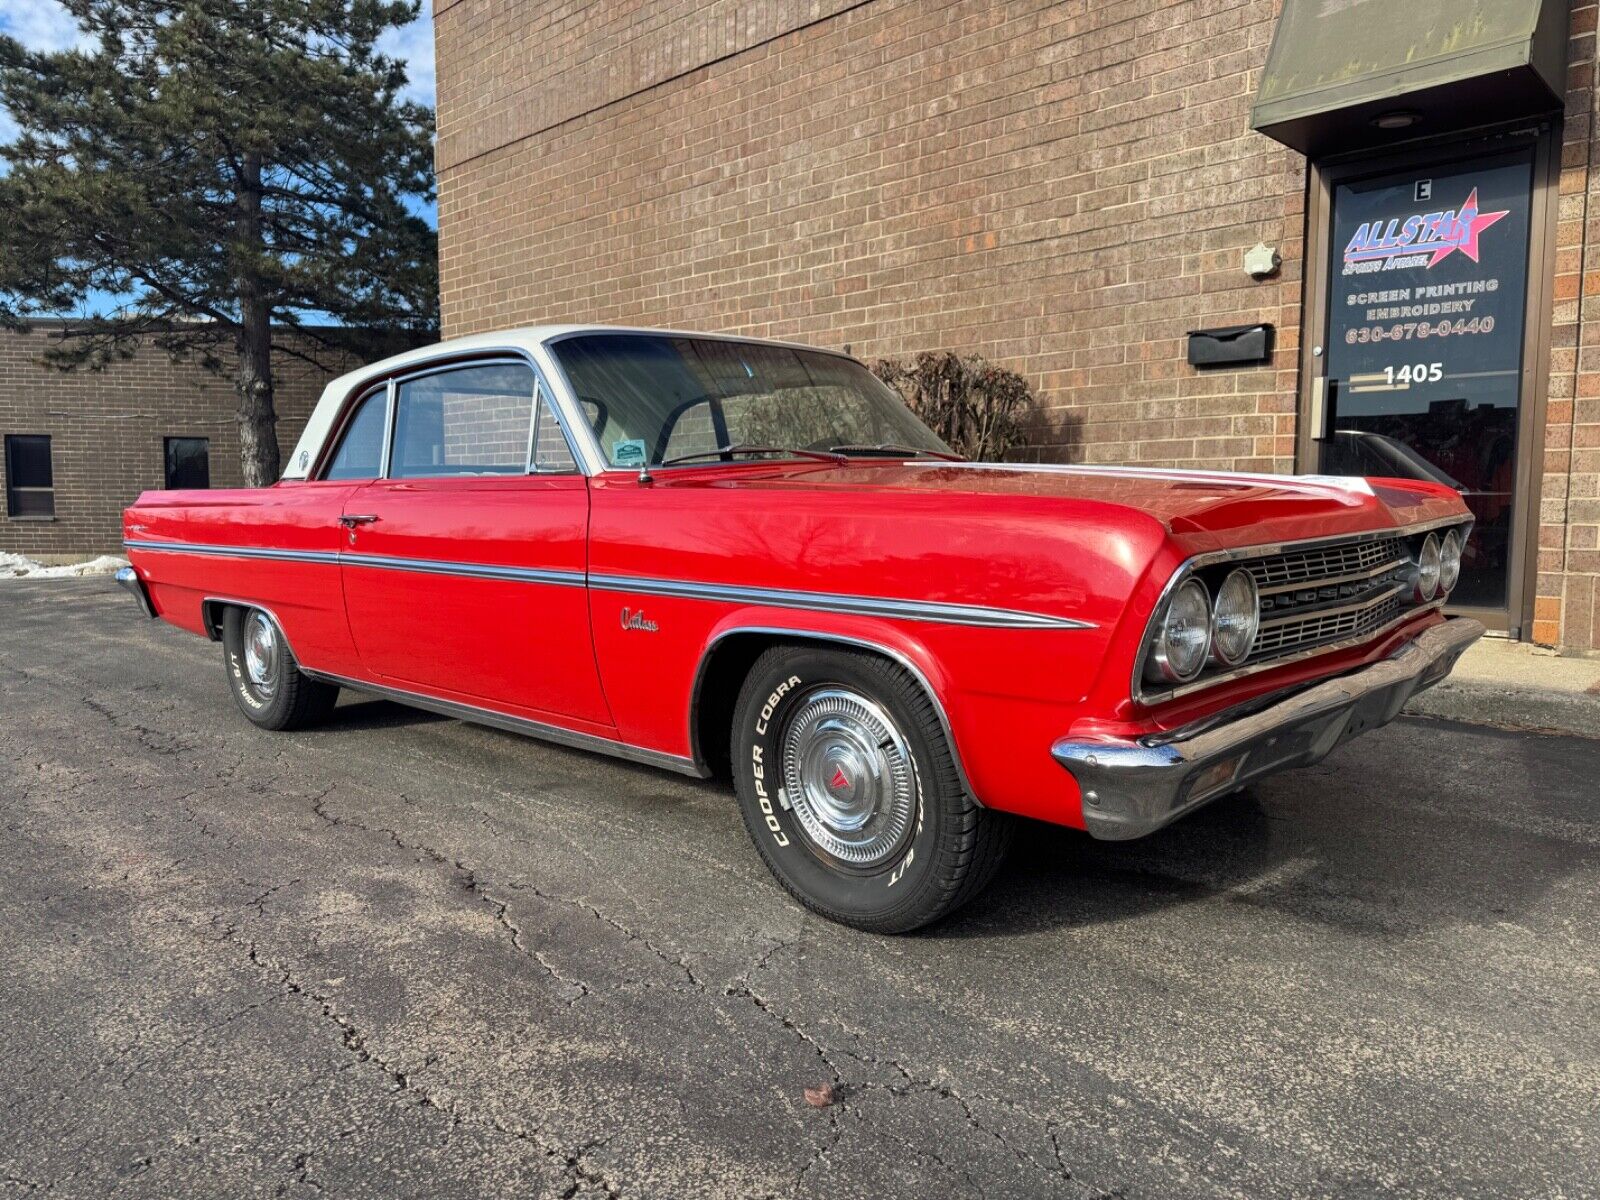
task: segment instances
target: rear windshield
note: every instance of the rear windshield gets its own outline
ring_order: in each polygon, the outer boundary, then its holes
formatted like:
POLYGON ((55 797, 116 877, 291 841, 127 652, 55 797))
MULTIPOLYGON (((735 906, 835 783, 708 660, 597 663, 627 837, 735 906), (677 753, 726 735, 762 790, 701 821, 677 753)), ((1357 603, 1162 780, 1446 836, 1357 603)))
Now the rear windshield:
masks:
POLYGON ((832 354, 764 344, 713 339, 607 333, 567 338, 551 345, 611 466, 637 467, 742 444, 817 450, 890 444, 945 454, 950 449, 911 413, 898 394, 855 361, 832 354))

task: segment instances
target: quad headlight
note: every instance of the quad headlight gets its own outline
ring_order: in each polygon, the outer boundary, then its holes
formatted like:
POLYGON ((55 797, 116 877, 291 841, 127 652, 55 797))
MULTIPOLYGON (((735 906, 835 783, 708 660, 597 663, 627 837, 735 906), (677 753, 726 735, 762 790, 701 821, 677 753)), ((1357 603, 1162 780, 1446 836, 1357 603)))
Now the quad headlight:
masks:
POLYGON ((1156 680, 1183 683, 1194 679, 1204 667, 1212 641, 1212 613, 1210 599, 1204 585, 1191 577, 1178 586, 1169 599, 1154 637, 1149 658, 1149 671, 1156 680))
POLYGON ((1447 594, 1453 590, 1459 581, 1464 547, 1464 539, 1462 530, 1456 527, 1447 533, 1442 543, 1439 586, 1440 590, 1447 594))
POLYGON ((1442 569, 1442 548, 1440 540, 1435 533, 1429 533, 1425 539, 1417 561, 1415 575, 1415 590, 1417 599, 1423 602, 1431 601, 1439 591, 1442 569))
POLYGON ((1238 666, 1247 657, 1254 642, 1260 623, 1260 609, 1257 588, 1254 578, 1248 570, 1240 568, 1233 571, 1218 589, 1214 605, 1212 639, 1212 653, 1219 662, 1228 667, 1238 666))

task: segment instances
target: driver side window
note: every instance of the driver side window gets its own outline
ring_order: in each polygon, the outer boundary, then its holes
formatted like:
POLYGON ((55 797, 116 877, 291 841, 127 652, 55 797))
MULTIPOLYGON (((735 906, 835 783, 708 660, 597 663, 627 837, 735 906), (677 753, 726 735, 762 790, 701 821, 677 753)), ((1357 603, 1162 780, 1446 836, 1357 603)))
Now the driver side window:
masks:
POLYGON ((496 363, 450 369, 404 381, 397 388, 395 423, 390 478, 426 478, 523 474, 527 471, 535 382, 532 370, 524 364, 496 363))

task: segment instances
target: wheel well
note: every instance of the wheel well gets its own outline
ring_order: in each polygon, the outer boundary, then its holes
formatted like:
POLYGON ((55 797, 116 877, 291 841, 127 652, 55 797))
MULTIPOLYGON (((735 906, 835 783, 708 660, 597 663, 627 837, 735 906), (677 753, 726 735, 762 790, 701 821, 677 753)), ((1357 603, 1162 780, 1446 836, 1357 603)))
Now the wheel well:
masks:
POLYGON ((245 607, 231 602, 206 599, 202 601, 201 609, 202 621, 208 637, 213 641, 220 641, 222 637, 222 628, 226 609, 233 607, 245 607))
POLYGON ((731 748, 732 718, 739 691, 757 659, 772 646, 806 640, 761 633, 735 633, 715 643, 700 670, 692 699, 692 748, 696 758, 717 779, 731 778, 731 748))
MULTIPOLYGON (((770 648, 781 645, 822 646, 871 655, 906 669, 910 664, 870 644, 843 637, 794 631, 767 630, 735 632, 715 642, 701 667, 692 697, 691 724, 692 751, 697 761, 718 779, 731 779, 732 719, 740 688, 758 658, 770 648)), ((927 680, 912 668, 918 684, 928 692, 943 722, 943 711, 927 680)))

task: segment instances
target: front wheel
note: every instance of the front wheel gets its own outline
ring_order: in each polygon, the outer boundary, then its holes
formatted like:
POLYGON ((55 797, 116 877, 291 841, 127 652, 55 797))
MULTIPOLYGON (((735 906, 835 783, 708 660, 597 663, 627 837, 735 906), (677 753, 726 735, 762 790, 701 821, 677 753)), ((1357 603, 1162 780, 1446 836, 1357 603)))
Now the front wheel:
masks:
POLYGON ((831 920, 877 933, 905 933, 945 916, 978 893, 993 878, 1011 838, 1012 822, 1006 815, 983 809, 965 790, 934 704, 916 679, 900 666, 872 654, 818 647, 780 646, 763 653, 746 679, 733 716, 734 776, 744 820, 771 873, 803 904, 831 920))
POLYGON ((338 687, 312 679, 301 671, 275 619, 264 609, 229 607, 223 615, 222 629, 226 671, 234 698, 243 714, 256 726, 277 731, 300 729, 324 719, 333 708, 339 692, 338 687))

